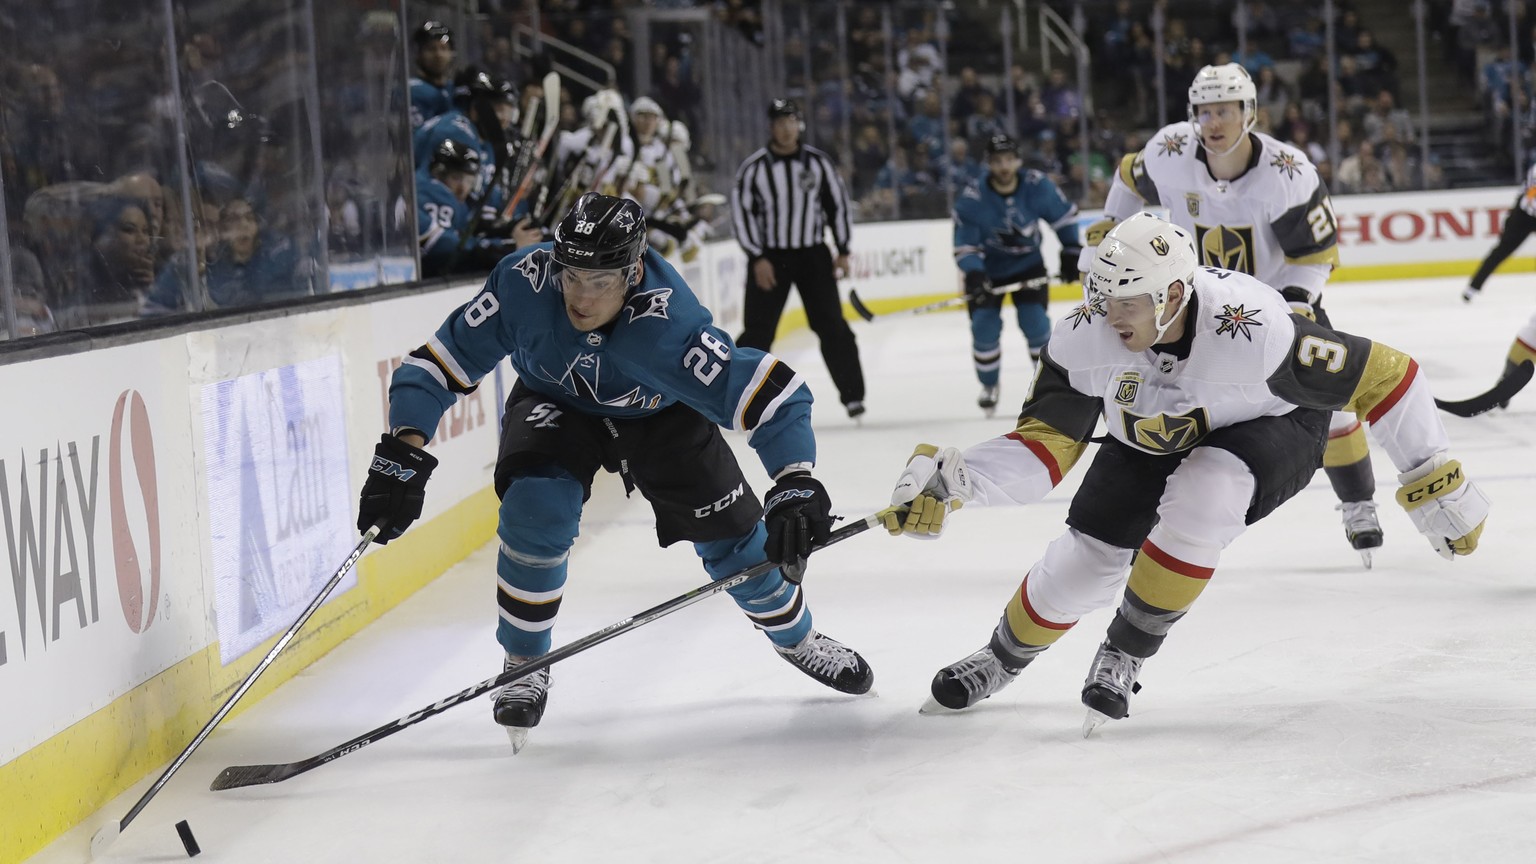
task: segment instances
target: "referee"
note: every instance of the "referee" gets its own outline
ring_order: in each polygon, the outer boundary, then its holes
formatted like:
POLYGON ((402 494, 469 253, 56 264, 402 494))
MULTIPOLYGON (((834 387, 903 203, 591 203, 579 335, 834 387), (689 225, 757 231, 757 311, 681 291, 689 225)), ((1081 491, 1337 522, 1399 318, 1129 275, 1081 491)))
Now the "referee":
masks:
POLYGON ((744 311, 744 331, 736 343, 765 351, 770 350, 791 284, 798 288, 810 328, 819 338, 822 354, 841 401, 851 419, 864 414, 865 386, 855 338, 843 315, 836 279, 847 272, 850 232, 848 194, 827 153, 799 142, 804 126, 797 104, 789 99, 774 99, 767 110, 771 124, 771 142, 748 157, 738 169, 732 197, 732 215, 736 236, 749 261, 744 311), (823 238, 825 230, 830 227, 837 250, 836 266, 823 238))

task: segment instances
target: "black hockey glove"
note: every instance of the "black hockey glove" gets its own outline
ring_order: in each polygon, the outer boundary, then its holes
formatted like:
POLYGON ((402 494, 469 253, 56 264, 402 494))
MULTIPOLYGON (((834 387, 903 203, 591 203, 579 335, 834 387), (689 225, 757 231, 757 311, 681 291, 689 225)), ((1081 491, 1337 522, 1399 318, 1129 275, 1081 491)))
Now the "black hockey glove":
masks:
POLYGON ((1059 270, 1058 281, 1062 283, 1068 283, 1080 281, 1079 262, 1082 250, 1082 246, 1064 246, 1061 251, 1059 261, 1059 270))
POLYGON ((833 522, 830 512, 830 498, 823 485, 807 472, 797 471, 780 478, 770 490, 765 505, 764 521, 767 528, 766 557, 779 566, 784 578, 797 584, 803 579, 807 558, 815 544, 824 541, 830 534, 833 522))
POLYGON ((993 294, 991 282, 984 272, 967 271, 964 278, 965 294, 968 301, 973 304, 980 304, 993 294))
POLYGON ((381 545, 399 537, 421 514, 424 501, 424 487, 438 460, 426 451, 408 444, 391 434, 385 433, 378 444, 360 496, 358 529, 361 533, 382 520, 385 525, 374 540, 381 545))

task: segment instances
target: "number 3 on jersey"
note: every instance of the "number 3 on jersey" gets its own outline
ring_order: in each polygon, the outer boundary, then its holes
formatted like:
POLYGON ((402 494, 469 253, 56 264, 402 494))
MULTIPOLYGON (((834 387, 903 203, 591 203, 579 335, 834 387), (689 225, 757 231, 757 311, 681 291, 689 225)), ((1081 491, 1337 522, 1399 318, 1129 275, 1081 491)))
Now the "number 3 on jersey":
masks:
POLYGON ((684 355, 683 366, 692 370, 695 377, 707 386, 711 384, 723 369, 722 365, 712 359, 711 354, 722 361, 728 361, 730 357, 730 350, 725 343, 707 332, 701 332, 698 339, 704 347, 693 346, 684 355))
POLYGON ((1343 344, 1309 335, 1300 340, 1297 351, 1297 359, 1302 365, 1311 367, 1316 360, 1325 360, 1327 372, 1334 373, 1342 370, 1348 351, 1343 344))

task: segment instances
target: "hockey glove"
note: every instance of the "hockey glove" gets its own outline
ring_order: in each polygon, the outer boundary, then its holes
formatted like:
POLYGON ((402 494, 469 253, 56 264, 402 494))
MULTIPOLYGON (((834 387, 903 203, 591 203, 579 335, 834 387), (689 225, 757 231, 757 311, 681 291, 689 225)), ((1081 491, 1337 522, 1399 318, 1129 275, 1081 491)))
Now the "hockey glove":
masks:
POLYGON ((825 541, 830 534, 833 523, 829 496, 822 484, 805 471, 795 471, 780 478, 769 492, 765 505, 764 520, 767 531, 766 557, 779 566, 784 579, 797 584, 802 581, 808 556, 815 544, 825 541))
POLYGON ((1289 286, 1281 289, 1281 295, 1287 302, 1292 312, 1313 321, 1317 321, 1317 315, 1311 293, 1305 289, 1298 286, 1289 286))
POLYGON ((1061 251, 1059 261, 1059 270, 1058 281, 1062 283, 1068 283, 1080 281, 1079 263, 1083 247, 1079 246, 1064 246, 1061 251))
POLYGON ((891 496, 892 505, 909 505, 909 510, 904 521, 895 514, 884 516, 885 527, 893 537, 904 533, 923 539, 935 539, 943 532, 946 514, 958 509, 973 497, 973 487, 962 456, 956 448, 951 447, 940 450, 932 445, 920 444, 915 449, 891 496))
POLYGON ((1441 556, 1449 560, 1458 555, 1467 555, 1475 551, 1490 508, 1490 501, 1472 481, 1464 476, 1460 461, 1437 454, 1429 460, 1399 477, 1401 487, 1396 494, 1397 501, 1405 508, 1415 525, 1441 556))
POLYGON ((361 533, 382 520, 384 525, 374 541, 382 545, 399 537, 421 514, 424 501, 424 487, 438 460, 426 451, 408 444, 391 434, 385 432, 377 446, 360 496, 358 529, 361 533))
POLYGON ((994 293, 991 282, 984 272, 976 271, 967 271, 964 276, 964 289, 967 301, 973 304, 980 304, 984 302, 994 293))

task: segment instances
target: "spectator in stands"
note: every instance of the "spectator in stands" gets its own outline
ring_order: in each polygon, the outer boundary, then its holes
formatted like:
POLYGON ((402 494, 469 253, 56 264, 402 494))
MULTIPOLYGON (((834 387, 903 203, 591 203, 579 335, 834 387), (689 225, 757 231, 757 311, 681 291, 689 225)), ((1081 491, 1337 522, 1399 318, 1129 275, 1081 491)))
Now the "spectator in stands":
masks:
POLYGON ((1292 101, 1285 105, 1280 121, 1276 127, 1275 137, 1283 141, 1293 140, 1298 127, 1307 127, 1308 133, 1313 133, 1312 122, 1307 119, 1299 102, 1292 101))
POLYGON ((1416 140, 1415 130, 1412 118, 1406 110, 1396 107, 1392 92, 1387 89, 1382 89, 1378 93, 1370 109, 1363 118, 1363 127, 1366 138, 1376 145, 1386 141, 1388 128, 1392 131, 1394 140, 1407 144, 1416 140))
POLYGON ((1311 124, 1307 123, 1300 123, 1292 126, 1290 135, 1282 139, 1303 152, 1314 165, 1327 161, 1327 153, 1323 146, 1312 139, 1311 124))
POLYGON ((0 176, 3 180, 5 195, 3 203, 10 213, 20 214, 30 193, 47 186, 75 179, 74 153, 76 148, 73 130, 78 123, 66 111, 58 75, 48 66, 32 63, 16 67, 9 83, 0 80, 0 176))
POLYGON ((1377 157, 1371 142, 1361 139, 1352 155, 1343 160, 1336 175, 1337 185, 1341 192, 1352 193, 1378 193, 1390 191, 1384 165, 1377 157))
POLYGON ((1357 36, 1352 52, 1365 92, 1370 93, 1384 89, 1390 90, 1395 97, 1398 91, 1397 60, 1394 54, 1387 48, 1376 43, 1373 31, 1362 29, 1357 36))
POLYGON ((994 136, 1007 134, 1006 125, 996 111, 992 94, 984 92, 977 99, 977 111, 964 123, 965 136, 976 148, 984 147, 985 143, 994 136))
POLYGON ((969 155, 970 145, 964 136, 953 136, 949 143, 949 149, 939 164, 939 178, 949 183, 953 194, 959 194, 965 187, 985 173, 983 166, 969 155))
POLYGON ((1326 44, 1325 23, 1315 14, 1303 13, 1303 17, 1289 30, 1288 39, 1290 56, 1297 59, 1305 59, 1314 58, 1325 53, 1326 44))
POLYGON ((139 313, 141 317, 152 317, 186 310, 203 308, 206 304, 208 255, 219 238, 221 206, 211 196, 203 197, 195 206, 193 223, 195 239, 191 254, 195 256, 191 265, 195 267, 197 282, 195 287, 188 284, 189 269, 186 250, 170 259, 161 269, 139 313))
POLYGON ((213 305, 224 308, 249 305, 310 294, 308 280, 300 271, 300 254, 292 239, 265 232, 250 202, 240 196, 224 204, 219 213, 219 242, 210 255, 207 273, 209 297, 213 305))
POLYGON ((91 225, 89 265, 72 298, 77 324, 100 324, 135 317, 155 277, 153 243, 147 206, 138 199, 108 194, 89 203, 86 210, 91 225))
POLYGON ((937 90, 929 90, 917 102, 917 111, 906 123, 907 139, 911 143, 915 165, 925 169, 943 156, 944 150, 945 126, 941 116, 942 108, 941 97, 937 90))
POLYGON ((888 155, 879 127, 871 123, 865 123, 860 126, 856 136, 852 154, 853 166, 852 195, 861 200, 872 189, 879 174, 888 159, 888 155))
POLYGON ((1163 86, 1165 94, 1166 115, 1158 121, 1163 125, 1187 119, 1187 111, 1189 82, 1195 78, 1196 67, 1192 67, 1186 55, 1182 53, 1171 53, 1165 56, 1163 86))
POLYGON ((1328 97, 1329 77, 1326 56, 1315 56, 1298 79, 1298 95, 1302 101, 1307 102, 1320 106, 1326 103, 1328 97))
POLYGON ((899 63, 900 72, 897 85, 898 96, 909 104, 916 102, 924 95, 933 90, 939 64, 938 52, 933 46, 927 43, 912 44, 904 53, 906 59, 899 63))
POLYGON ((1494 117, 1503 119, 1510 116, 1513 104, 1513 84, 1522 80, 1525 74, 1525 67, 1512 56, 1509 46, 1505 43, 1497 48, 1494 58, 1484 65, 1482 72, 1483 81, 1488 97, 1487 107, 1494 117))
POLYGON ((704 143, 707 139, 702 128, 698 107, 702 100, 702 95, 696 83, 683 73, 682 60, 674 54, 667 59, 662 80, 653 83, 653 96, 669 119, 682 121, 693 134, 693 140, 698 144, 701 156, 712 155, 704 153, 704 143))
POLYGON ((1291 89, 1278 75, 1273 65, 1268 65, 1260 68, 1254 77, 1258 107, 1268 109, 1272 117, 1283 118, 1287 105, 1292 99, 1291 89))
POLYGON ((1102 58, 1106 69, 1123 69, 1128 68, 1132 59, 1132 29, 1137 23, 1130 0, 1117 0, 1112 14, 1102 27, 1102 58))
POLYGON ((953 100, 951 108, 951 117, 962 124, 977 110, 977 98, 983 93, 991 94, 980 83, 975 68, 970 66, 965 66, 960 69, 959 85, 953 100))
POLYGON ((1382 159, 1388 187, 1392 191, 1407 191, 1425 188, 1424 179, 1417 160, 1410 155, 1407 147, 1395 141, 1385 146, 1382 159))
POLYGON ((1335 25, 1334 30, 1335 45, 1340 53, 1346 53, 1354 50, 1361 30, 1358 13, 1354 9, 1345 7, 1343 11, 1335 25))

